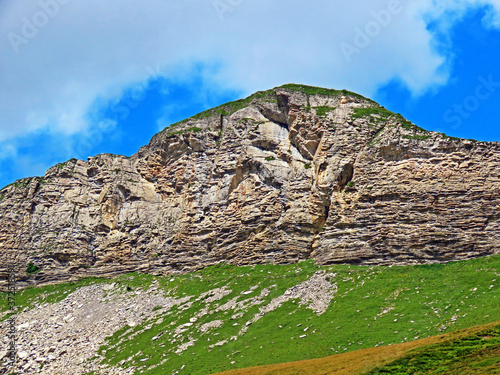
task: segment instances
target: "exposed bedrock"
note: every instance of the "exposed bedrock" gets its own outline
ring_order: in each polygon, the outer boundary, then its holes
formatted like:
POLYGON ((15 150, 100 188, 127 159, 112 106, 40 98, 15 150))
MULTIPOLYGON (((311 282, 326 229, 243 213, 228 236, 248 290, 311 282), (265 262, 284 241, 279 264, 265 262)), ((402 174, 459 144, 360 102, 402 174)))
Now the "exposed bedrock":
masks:
POLYGON ((106 276, 137 270, 147 272, 186 272, 221 262, 243 265, 267 262, 287 263, 313 257, 318 263, 407 264, 452 261, 498 253, 500 198, 500 144, 457 139, 421 129, 370 100, 349 92, 286 85, 203 113, 164 130, 131 157, 105 154, 83 160, 71 160, 48 169, 46 176, 20 180, 0 191, 0 278, 5 281, 7 264, 17 257, 20 280, 27 279, 25 266, 30 262, 42 268, 30 278, 36 282, 49 282, 91 275, 106 276))

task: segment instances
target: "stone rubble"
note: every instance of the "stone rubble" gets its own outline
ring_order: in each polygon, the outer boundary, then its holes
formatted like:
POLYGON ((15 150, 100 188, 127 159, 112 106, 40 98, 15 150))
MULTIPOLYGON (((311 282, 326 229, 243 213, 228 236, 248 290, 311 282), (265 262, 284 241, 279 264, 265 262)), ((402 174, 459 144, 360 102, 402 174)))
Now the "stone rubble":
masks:
MULTIPOLYGON (((106 337, 127 325, 136 325, 158 313, 151 311, 157 306, 167 309, 185 302, 185 298, 181 299, 166 297, 151 289, 141 294, 128 293, 114 285, 98 284, 82 287, 71 293, 59 303, 44 303, 28 311, 19 313, 17 317, 17 343, 19 374, 45 374, 50 375, 85 374, 91 371, 98 371, 103 374, 133 374, 134 370, 99 366, 94 363, 97 361, 87 361, 97 355, 97 351, 104 342, 106 337)), ((6 335, 7 321, 0 322, 0 333, 3 345, 7 345, 8 339, 6 335)))
MULTIPOLYGON (((153 324, 161 324, 165 315, 175 306, 181 311, 183 307, 190 306, 195 302, 201 302, 200 310, 188 318, 189 322, 180 324, 174 319, 169 330, 160 333, 152 338, 152 343, 156 342, 162 335, 168 334, 172 343, 178 346, 173 351, 178 356, 199 341, 192 336, 197 332, 209 335, 206 346, 210 349, 227 344, 228 340, 217 340, 216 335, 210 336, 211 331, 226 324, 235 325, 229 320, 216 319, 203 324, 199 322, 202 317, 220 312, 232 312, 229 316, 240 318, 254 306, 263 304, 266 297, 275 286, 257 291, 258 285, 249 288, 258 295, 251 297, 241 293, 236 297, 221 305, 216 303, 232 292, 226 285, 200 294, 196 299, 192 296, 170 297, 171 292, 160 292, 159 282, 155 279, 147 290, 131 290, 115 282, 98 284, 77 288, 58 303, 36 302, 33 308, 24 310, 17 315, 17 334, 18 374, 29 374, 64 375, 69 374, 82 375, 92 371, 102 374, 133 374, 137 369, 132 367, 122 368, 133 358, 137 358, 139 362, 147 362, 148 358, 139 350, 128 359, 120 361, 116 367, 100 364, 104 353, 99 354, 98 350, 105 343, 105 339, 126 326, 134 327, 146 321, 142 328, 123 335, 117 343, 105 348, 109 350, 152 328, 153 324)), ((242 327, 238 335, 230 339, 235 340, 244 335, 250 325, 255 323, 267 313, 273 311, 289 300, 296 300, 299 306, 303 305, 320 315, 328 308, 337 291, 337 284, 332 282, 337 275, 318 271, 307 280, 290 288, 281 296, 275 298, 260 308, 258 313, 242 327)), ((9 322, 4 321, 0 323, 0 341, 6 348, 8 343, 7 331, 9 322)), ((6 352, 0 352, 0 356, 5 356, 6 352)), ((168 361, 168 355, 162 362, 168 361)))

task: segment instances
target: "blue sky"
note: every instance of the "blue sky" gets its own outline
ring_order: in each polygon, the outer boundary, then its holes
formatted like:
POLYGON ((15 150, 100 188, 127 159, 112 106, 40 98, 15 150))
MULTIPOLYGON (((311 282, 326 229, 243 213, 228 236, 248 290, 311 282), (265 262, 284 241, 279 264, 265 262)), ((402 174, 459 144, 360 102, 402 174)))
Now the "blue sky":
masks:
POLYGON ((354 91, 372 98, 390 110, 400 113, 421 127, 459 137, 500 142, 500 0, 360 0, 349 2, 337 0, 147 0, 109 0, 105 1, 45 0, 27 2, 0 0, 0 187, 20 178, 41 175, 53 164, 75 157, 82 159, 103 152, 132 155, 157 132, 170 124, 222 103, 244 97, 254 92, 292 82, 354 91))

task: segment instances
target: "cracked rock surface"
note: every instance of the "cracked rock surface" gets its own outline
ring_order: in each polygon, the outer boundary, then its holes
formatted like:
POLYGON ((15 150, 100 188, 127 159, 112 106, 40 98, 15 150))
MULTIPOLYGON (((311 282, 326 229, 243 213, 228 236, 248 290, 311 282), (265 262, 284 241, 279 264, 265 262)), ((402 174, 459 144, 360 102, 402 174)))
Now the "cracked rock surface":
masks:
POLYGON ((34 282, 40 284, 91 276, 111 276, 132 271, 142 271, 160 274, 188 272, 225 261, 233 264, 286 263, 312 258, 319 264, 345 263, 368 264, 417 264, 466 259, 498 253, 500 237, 500 146, 498 142, 489 143, 455 139, 421 129, 370 100, 348 92, 285 85, 201 114, 164 130, 131 157, 105 154, 83 160, 73 160, 51 167, 44 176, 20 180, 0 191, 0 278, 5 288, 6 264, 16 256, 21 284, 27 277, 25 269, 29 261, 42 269, 34 275, 34 282))

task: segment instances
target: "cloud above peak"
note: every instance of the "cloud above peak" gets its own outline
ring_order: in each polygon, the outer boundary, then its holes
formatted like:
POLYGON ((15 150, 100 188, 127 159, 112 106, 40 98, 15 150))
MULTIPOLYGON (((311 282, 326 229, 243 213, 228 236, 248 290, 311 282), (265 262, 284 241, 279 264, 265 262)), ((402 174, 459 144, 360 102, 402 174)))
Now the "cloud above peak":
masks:
POLYGON ((433 48, 433 36, 427 28, 428 22, 439 19, 444 23, 446 14, 458 17, 471 7, 490 6, 489 16, 484 20, 491 26, 498 26, 500 1, 472 0, 450 1, 424 0, 419 2, 408 0, 362 0, 354 2, 319 0, 313 3, 302 0, 219 0, 165 1, 109 0, 105 1, 45 0, 30 2, 7 0, 0 4, 0 143, 27 133, 43 129, 62 134, 74 134, 93 126, 88 114, 95 101, 117 100, 128 87, 158 76, 181 80, 199 63, 207 67, 203 73, 212 86, 249 93, 290 82, 349 89, 369 96, 374 94, 377 88, 391 80, 399 80, 417 95, 447 82, 448 74, 445 66, 447 55, 433 48))

